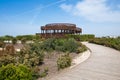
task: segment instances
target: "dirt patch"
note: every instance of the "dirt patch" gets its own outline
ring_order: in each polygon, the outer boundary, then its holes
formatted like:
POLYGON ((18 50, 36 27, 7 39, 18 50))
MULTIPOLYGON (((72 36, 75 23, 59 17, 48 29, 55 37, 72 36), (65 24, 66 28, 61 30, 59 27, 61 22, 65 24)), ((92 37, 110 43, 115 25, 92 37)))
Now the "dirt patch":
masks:
MULTIPOLYGON (((40 70, 44 70, 45 66, 46 67, 50 70, 48 70, 48 75, 45 77, 49 77, 54 76, 54 75, 59 73, 58 69, 57 68, 57 61, 58 57, 62 55, 63 54, 65 53, 59 52, 53 51, 55 52, 49 53, 46 52, 45 54, 46 54, 44 61, 44 65, 43 63, 40 67, 39 65, 40 70)), ((78 54, 74 53, 70 53, 70 56, 72 59, 76 57, 78 54)), ((41 79, 40 78, 40 80, 41 80, 41 79)), ((43 80, 44 80, 44 79, 43 78, 43 80)))

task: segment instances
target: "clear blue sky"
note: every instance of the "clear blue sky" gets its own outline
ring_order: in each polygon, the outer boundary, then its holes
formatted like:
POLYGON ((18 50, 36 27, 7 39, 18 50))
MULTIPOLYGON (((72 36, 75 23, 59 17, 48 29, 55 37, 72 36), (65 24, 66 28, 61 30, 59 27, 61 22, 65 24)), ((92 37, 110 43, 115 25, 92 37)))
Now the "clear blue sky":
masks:
POLYGON ((40 26, 44 25, 48 23, 73 23, 82 28, 83 30, 83 34, 94 34, 97 36, 120 36, 120 0, 0 0, 0 36, 7 35, 14 35, 12 36, 27 34, 34 34, 38 32, 40 32, 40 26))

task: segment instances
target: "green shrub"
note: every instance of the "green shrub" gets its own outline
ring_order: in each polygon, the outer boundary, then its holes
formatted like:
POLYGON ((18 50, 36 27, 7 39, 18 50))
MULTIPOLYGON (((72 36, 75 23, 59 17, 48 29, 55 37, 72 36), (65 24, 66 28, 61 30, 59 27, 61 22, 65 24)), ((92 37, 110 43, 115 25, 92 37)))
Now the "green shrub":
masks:
POLYGON ((78 47, 78 45, 76 41, 72 38, 71 38, 67 40, 66 41, 63 45, 63 49, 62 47, 63 51, 64 52, 75 52, 78 47))
MULTIPOLYGON (((38 42, 31 44, 29 50, 29 52, 31 56, 30 57, 38 59, 38 63, 42 63, 44 59, 44 51, 41 47, 43 46, 38 42)), ((36 59, 36 61, 37 61, 37 60, 36 59)))
POLYGON ((74 41, 76 40, 72 38, 68 39, 59 39, 52 38, 48 39, 41 44, 41 49, 48 52, 55 50, 57 51, 68 52, 75 52, 78 46, 76 41, 74 41))
POLYGON ((76 51, 76 53, 81 53, 87 50, 87 49, 85 45, 81 45, 83 46, 78 47, 76 51))
POLYGON ((31 48, 28 50, 22 50, 19 54, 19 62, 22 64, 24 64, 30 67, 33 67, 38 65, 42 63, 44 59, 44 53, 38 49, 38 48, 37 46, 35 50, 32 50, 31 48))
POLYGON ((80 35, 80 40, 83 41, 88 41, 95 38, 95 35, 91 34, 82 34, 84 35, 80 35))
POLYGON ((17 39, 15 38, 13 38, 12 41, 13 44, 16 44, 17 43, 17 39))
POLYGON ((29 69, 24 65, 20 65, 16 66, 12 64, 7 64, 9 65, 3 66, 0 68, 0 80, 32 80, 32 72, 29 70, 31 69, 29 69))
POLYGON ((89 41, 91 43, 93 43, 106 46, 109 47, 119 50, 120 50, 120 39, 118 38, 106 38, 102 37, 104 38, 96 38, 89 41))
POLYGON ((57 64, 58 70, 63 69, 67 67, 71 66, 71 62, 72 60, 70 56, 68 55, 70 54, 65 54, 61 56, 60 56, 57 61, 57 64))
POLYGON ((63 46, 56 46, 55 49, 57 51, 65 51, 63 46))
POLYGON ((16 36, 17 41, 18 40, 23 40, 21 39, 27 40, 31 40, 36 39, 36 35, 20 35, 16 36))
POLYGON ((14 55, 15 54, 15 50, 14 45, 7 45, 5 51, 7 54, 14 55))
POLYGON ((2 65, 6 65, 12 63, 16 63, 15 57, 12 56, 7 54, 8 55, 2 55, 0 58, 0 68, 2 65))
POLYGON ((95 38, 95 35, 91 34, 86 34, 78 35, 70 34, 65 36, 68 38, 73 38, 78 41, 88 41, 95 38))
POLYGON ((5 47, 5 43, 2 41, 0 41, 0 48, 4 48, 5 47))
POLYGON ((55 38, 51 38, 46 40, 43 42, 43 47, 42 48, 46 51, 48 51, 55 50, 56 42, 55 44, 56 39, 55 38))
POLYGON ((15 37, 8 35, 4 35, 6 36, 2 36, 0 37, 0 41, 9 40, 11 40, 15 37))

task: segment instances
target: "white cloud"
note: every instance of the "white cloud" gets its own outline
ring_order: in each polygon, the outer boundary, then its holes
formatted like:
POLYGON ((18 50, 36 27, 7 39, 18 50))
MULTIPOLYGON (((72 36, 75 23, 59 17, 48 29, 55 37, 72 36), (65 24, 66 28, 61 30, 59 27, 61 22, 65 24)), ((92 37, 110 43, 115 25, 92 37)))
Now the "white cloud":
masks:
POLYGON ((68 12, 68 11, 74 15, 79 16, 81 16, 88 20, 95 22, 120 22, 120 11, 116 11, 111 9, 111 7, 110 7, 106 4, 106 0, 84 0, 79 2, 75 5, 73 5, 69 4, 71 5, 64 4, 63 3, 60 7, 64 10, 68 12))
POLYGON ((71 10, 73 6, 71 5, 61 4, 60 7, 68 12, 71 11, 71 10))

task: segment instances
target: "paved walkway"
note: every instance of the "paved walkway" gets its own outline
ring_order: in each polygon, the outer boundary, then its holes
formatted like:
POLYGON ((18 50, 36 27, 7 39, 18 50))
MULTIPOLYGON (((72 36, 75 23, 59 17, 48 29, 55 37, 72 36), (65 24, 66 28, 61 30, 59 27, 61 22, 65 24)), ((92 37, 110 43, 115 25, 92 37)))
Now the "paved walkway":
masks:
POLYGON ((120 52, 110 48, 94 44, 88 43, 84 43, 87 47, 91 49, 92 52, 90 57, 88 58, 90 59, 88 59, 82 63, 71 69, 66 71, 67 72, 63 72, 48 80, 120 80, 120 52))

